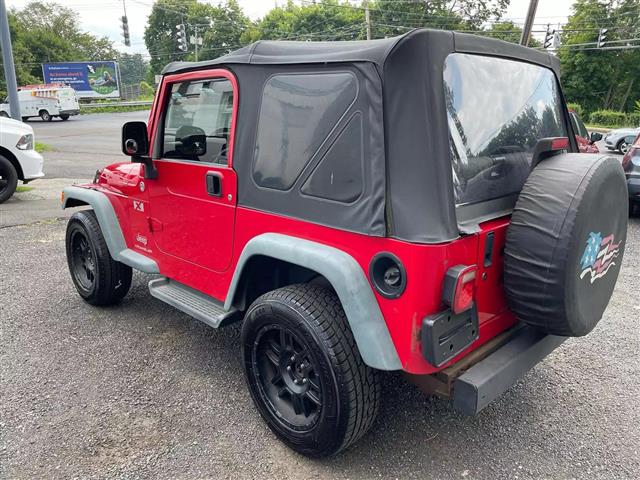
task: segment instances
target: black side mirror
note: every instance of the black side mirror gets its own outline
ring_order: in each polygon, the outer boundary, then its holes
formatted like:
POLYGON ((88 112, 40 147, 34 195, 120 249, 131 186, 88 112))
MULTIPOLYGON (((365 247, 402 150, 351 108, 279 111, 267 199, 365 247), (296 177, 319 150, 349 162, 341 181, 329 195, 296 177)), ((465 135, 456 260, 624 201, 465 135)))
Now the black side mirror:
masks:
POLYGON ((122 128, 122 152, 126 155, 131 157, 133 162, 141 163, 145 165, 144 173, 146 178, 153 179, 157 177, 157 171, 153 163, 152 159, 148 157, 149 151, 149 143, 147 126, 145 122, 140 121, 126 122, 122 128))
POLYGON ((188 125, 179 126, 175 136, 176 143, 175 150, 179 155, 189 157, 199 157, 205 154, 207 149, 207 143, 205 131, 199 127, 188 125))
POLYGON ((148 155, 149 151, 149 143, 146 123, 141 121, 126 122, 122 128, 122 150, 124 154, 131 157, 148 155))
POLYGON ((590 135, 590 142, 593 143, 597 142, 601 140, 602 140, 603 136, 601 133, 597 132, 592 132, 590 135))

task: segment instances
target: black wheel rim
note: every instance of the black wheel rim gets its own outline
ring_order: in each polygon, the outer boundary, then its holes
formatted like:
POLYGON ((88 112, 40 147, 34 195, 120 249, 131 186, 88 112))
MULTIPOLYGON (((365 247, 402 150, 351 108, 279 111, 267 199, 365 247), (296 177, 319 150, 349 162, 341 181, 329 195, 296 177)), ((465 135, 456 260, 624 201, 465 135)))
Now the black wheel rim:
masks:
POLYGON ((95 255, 87 238, 82 231, 76 231, 72 234, 70 243, 71 247, 72 271, 75 279, 80 286, 87 291, 91 291, 95 282, 96 266, 95 255))
POLYGON ((322 408, 322 386, 313 360, 307 347, 295 333, 279 325, 268 325, 259 331, 252 349, 252 369, 258 388, 258 393, 273 416, 288 428, 298 431, 307 431, 313 428, 319 419, 322 408))

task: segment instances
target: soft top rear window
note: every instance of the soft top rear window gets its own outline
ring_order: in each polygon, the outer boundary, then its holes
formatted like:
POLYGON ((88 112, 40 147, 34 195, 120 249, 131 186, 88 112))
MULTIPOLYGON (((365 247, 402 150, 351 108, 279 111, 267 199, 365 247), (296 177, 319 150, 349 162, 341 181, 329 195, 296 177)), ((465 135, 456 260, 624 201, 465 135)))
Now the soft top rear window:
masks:
POLYGON ((539 139, 547 137, 568 137, 567 131, 562 112, 561 92, 554 74, 550 69, 518 61, 470 54, 453 53, 446 58, 444 72, 445 92, 449 127, 454 187, 456 205, 472 204, 515 194, 521 190, 529 173, 534 147, 539 139))

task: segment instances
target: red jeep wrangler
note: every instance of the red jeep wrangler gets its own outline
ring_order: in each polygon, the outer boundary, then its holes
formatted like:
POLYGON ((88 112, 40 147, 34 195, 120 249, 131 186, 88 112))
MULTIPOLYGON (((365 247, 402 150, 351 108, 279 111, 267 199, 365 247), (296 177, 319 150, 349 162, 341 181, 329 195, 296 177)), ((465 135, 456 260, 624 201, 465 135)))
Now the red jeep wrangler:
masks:
POLYGON ((242 320, 242 355, 248 385, 256 407, 272 430, 293 449, 308 455, 332 455, 354 443, 373 424, 380 398, 377 370, 400 370, 429 391, 452 398, 453 407, 469 415, 478 412, 570 336, 589 334, 604 313, 619 272, 626 240, 627 204, 625 177, 619 161, 606 156, 580 154, 559 81, 559 64, 553 56, 504 42, 446 31, 416 30, 397 38, 352 42, 258 42, 217 59, 194 63, 175 62, 166 67, 147 125, 136 121, 123 125, 123 151, 133 163, 118 163, 99 170, 92 184, 65 188, 63 207, 91 206, 74 214, 67 225, 66 245, 70 274, 80 295, 91 305, 114 305, 128 293, 133 270, 162 275, 149 281, 150 294, 215 328, 242 320))

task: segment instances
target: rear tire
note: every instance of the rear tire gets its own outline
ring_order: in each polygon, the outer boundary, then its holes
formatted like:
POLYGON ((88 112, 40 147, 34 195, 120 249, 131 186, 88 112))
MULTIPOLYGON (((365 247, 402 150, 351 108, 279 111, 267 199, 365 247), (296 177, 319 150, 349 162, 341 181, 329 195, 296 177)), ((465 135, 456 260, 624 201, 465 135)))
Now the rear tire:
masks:
POLYGON ((8 113, 4 111, 0 111, 0 117, 7 118, 9 118, 9 114, 8 113))
POLYGON ((70 117, 70 115, 66 114, 62 114, 59 116, 61 120, 65 121, 69 119, 70 117))
POLYGON ((380 387, 377 372, 365 365, 359 353, 338 297, 331 289, 316 285, 303 284, 284 287, 261 296, 252 305, 246 315, 242 331, 242 352, 247 382, 256 407, 272 431, 293 450, 309 456, 326 456, 333 455, 350 446, 369 430, 378 412, 380 397, 380 387))
POLYGON ((41 110, 39 113, 39 115, 42 120, 43 121, 48 122, 52 121, 52 117, 50 113, 46 110, 41 110))
POLYGON ((87 303, 97 306, 105 306, 119 303, 127 294, 131 285, 132 275, 132 268, 114 260, 110 254, 96 217, 92 209, 76 212, 69 220, 66 233, 66 250, 68 265, 73 282, 79 294, 87 303))
POLYGON ((17 187, 18 177, 17 171, 11 162, 4 156, 0 155, 0 204, 9 199, 14 193, 17 187))

